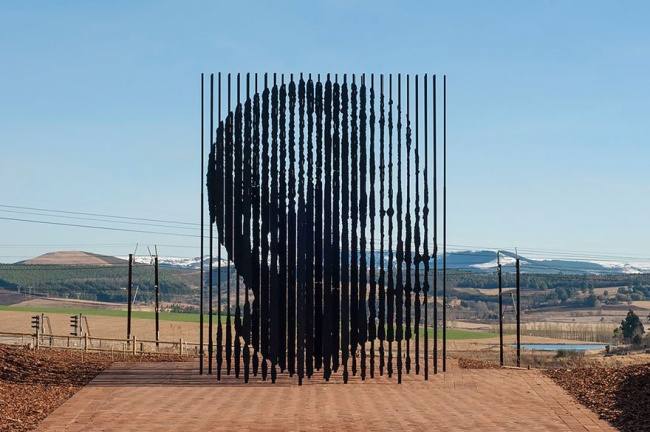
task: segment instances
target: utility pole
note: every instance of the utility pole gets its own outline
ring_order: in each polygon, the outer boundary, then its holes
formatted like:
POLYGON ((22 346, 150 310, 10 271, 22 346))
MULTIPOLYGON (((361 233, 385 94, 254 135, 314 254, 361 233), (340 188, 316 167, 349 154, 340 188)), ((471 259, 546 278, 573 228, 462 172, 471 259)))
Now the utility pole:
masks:
POLYGON ((497 258, 498 280, 498 289, 499 311, 499 321, 500 359, 500 366, 503 367, 504 365, 504 356, 503 333, 503 313, 502 290, 502 267, 500 263, 500 251, 497 251, 497 258))
POLYGON ((159 345, 160 328, 159 325, 159 313, 160 309, 159 304, 159 264, 158 255, 156 254, 154 263, 155 267, 155 310, 155 316, 156 338, 156 346, 158 349, 159 345))
POLYGON ((520 367, 521 351, 521 341, 520 324, 521 320, 520 307, 520 261, 517 256, 516 263, 516 310, 516 342, 517 346, 516 349, 517 363, 517 367, 520 367))
POLYGON ((128 299, 127 320, 127 340, 131 341, 131 328, 132 306, 132 276, 133 258, 133 254, 129 254, 128 275, 128 280, 127 295, 128 299))

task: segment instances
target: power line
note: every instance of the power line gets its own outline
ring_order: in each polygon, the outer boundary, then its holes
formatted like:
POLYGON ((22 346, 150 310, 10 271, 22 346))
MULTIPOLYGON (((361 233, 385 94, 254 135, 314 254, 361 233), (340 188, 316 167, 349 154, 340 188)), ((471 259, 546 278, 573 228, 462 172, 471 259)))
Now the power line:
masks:
POLYGON ((171 223, 194 226, 199 226, 198 223, 185 222, 172 220, 168 220, 147 218, 143 218, 123 216, 95 213, 75 211, 61 210, 48 209, 32 207, 10 205, 4 204, 0 204, 0 207, 17 209, 41 211, 57 213, 73 214, 78 215, 92 216, 105 217, 130 220, 151 222, 171 223))
MULTIPOLYGON (((122 219, 130 221, 143 221, 169 223, 187 225, 182 227, 141 222, 131 222, 89 218, 81 218, 70 216, 17 211, 0 209, 0 211, 51 217, 98 221, 113 223, 121 223, 168 228, 189 229, 196 229, 187 226, 196 226, 200 224, 170 220, 142 218, 73 211, 48 209, 0 204, 0 207, 79 215, 99 216, 100 217, 122 219)), ((549 259, 556 257, 563 259, 599 261, 642 260, 650 261, 650 258, 626 255, 605 254, 593 252, 528 248, 518 248, 528 256, 537 256, 549 259)), ((141 230, 126 228, 68 223, 52 221, 5 217, 0 217, 0 219, 52 225, 106 230, 146 234, 165 235, 193 238, 199 238, 202 236, 184 233, 141 230)), ((471 249, 479 251, 489 251, 506 250, 510 248, 498 248, 490 246, 462 245, 450 244, 446 246, 456 254, 465 251, 467 255, 474 253, 466 249, 471 249)), ((199 248, 194 246, 184 245, 161 245, 165 247, 192 248, 199 248)), ((107 246, 124 246, 131 245, 125 243, 119 244, 107 244, 107 246)), ((0 247, 23 247, 23 245, 0 245, 0 247)), ((43 245, 43 247, 56 246, 54 245, 43 245)))
POLYGON ((42 216, 78 220, 83 220, 104 222, 134 225, 145 226, 150 226, 168 228, 188 230, 193 230, 197 229, 194 227, 171 225, 144 222, 140 222, 116 220, 88 217, 72 216, 61 214, 53 214, 25 211, 0 209, 0 212, 19 214, 23 214, 35 216, 42 216))
POLYGON ((155 231, 137 230, 125 228, 119 228, 93 225, 75 224, 68 223, 47 221, 5 217, 0 216, 0 220, 5 220, 25 222, 60 226, 77 227, 84 228, 105 230, 127 232, 148 234, 163 235, 197 238, 201 237, 200 235, 196 235, 176 233, 155 231))

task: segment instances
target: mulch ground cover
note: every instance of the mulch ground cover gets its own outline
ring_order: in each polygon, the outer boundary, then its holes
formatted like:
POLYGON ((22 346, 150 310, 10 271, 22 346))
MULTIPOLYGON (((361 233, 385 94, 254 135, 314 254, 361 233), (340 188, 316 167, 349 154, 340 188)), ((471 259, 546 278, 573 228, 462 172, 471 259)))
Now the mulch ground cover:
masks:
POLYGON ((458 364, 460 368, 467 369, 497 369, 500 367, 498 363, 490 362, 490 361, 467 358, 462 357, 458 359, 458 364))
MULTIPOLYGON (((33 350, 24 347, 0 346, 0 431, 26 431, 35 429, 39 422, 112 363, 111 354, 63 350, 51 350, 47 349, 33 350)), ((188 359, 177 356, 162 356, 145 354, 133 356, 119 356, 118 361, 185 361, 188 359)))
POLYGON ((584 405, 591 409, 620 430, 625 432, 640 431, 650 431, 650 364, 643 364, 620 367, 590 367, 571 369, 550 369, 545 372, 548 376, 584 405))

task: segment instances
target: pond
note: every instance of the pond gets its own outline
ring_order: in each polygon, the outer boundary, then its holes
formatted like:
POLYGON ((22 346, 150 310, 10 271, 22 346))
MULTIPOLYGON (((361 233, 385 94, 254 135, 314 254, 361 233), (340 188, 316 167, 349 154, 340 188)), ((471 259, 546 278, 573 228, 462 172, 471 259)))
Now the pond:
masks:
MULTIPOLYGON (((552 351, 557 351, 561 350, 568 351, 575 351, 604 350, 607 344, 603 344, 591 343, 588 344, 584 343, 558 343, 554 344, 550 343, 529 343, 520 345, 523 350, 552 351)), ((512 347, 516 349, 516 344, 513 344, 512 347)))

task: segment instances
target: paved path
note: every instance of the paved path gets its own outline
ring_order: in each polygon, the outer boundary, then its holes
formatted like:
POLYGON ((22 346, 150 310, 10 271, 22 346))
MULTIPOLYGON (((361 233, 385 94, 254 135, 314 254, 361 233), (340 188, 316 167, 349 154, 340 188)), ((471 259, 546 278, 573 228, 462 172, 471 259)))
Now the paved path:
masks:
POLYGON ((258 430, 263 431, 308 430, 477 431, 605 431, 614 430, 590 411, 581 406, 550 380, 535 370, 470 370, 454 369, 447 373, 431 377, 430 382, 423 382, 421 377, 406 377, 402 386, 383 378, 345 385, 338 382, 323 383, 319 380, 299 387, 287 376, 274 385, 256 380, 246 385, 229 378, 218 385, 211 376, 197 376, 194 363, 151 363, 131 364, 117 363, 98 377, 50 415, 38 428, 44 431, 157 431, 258 430))

